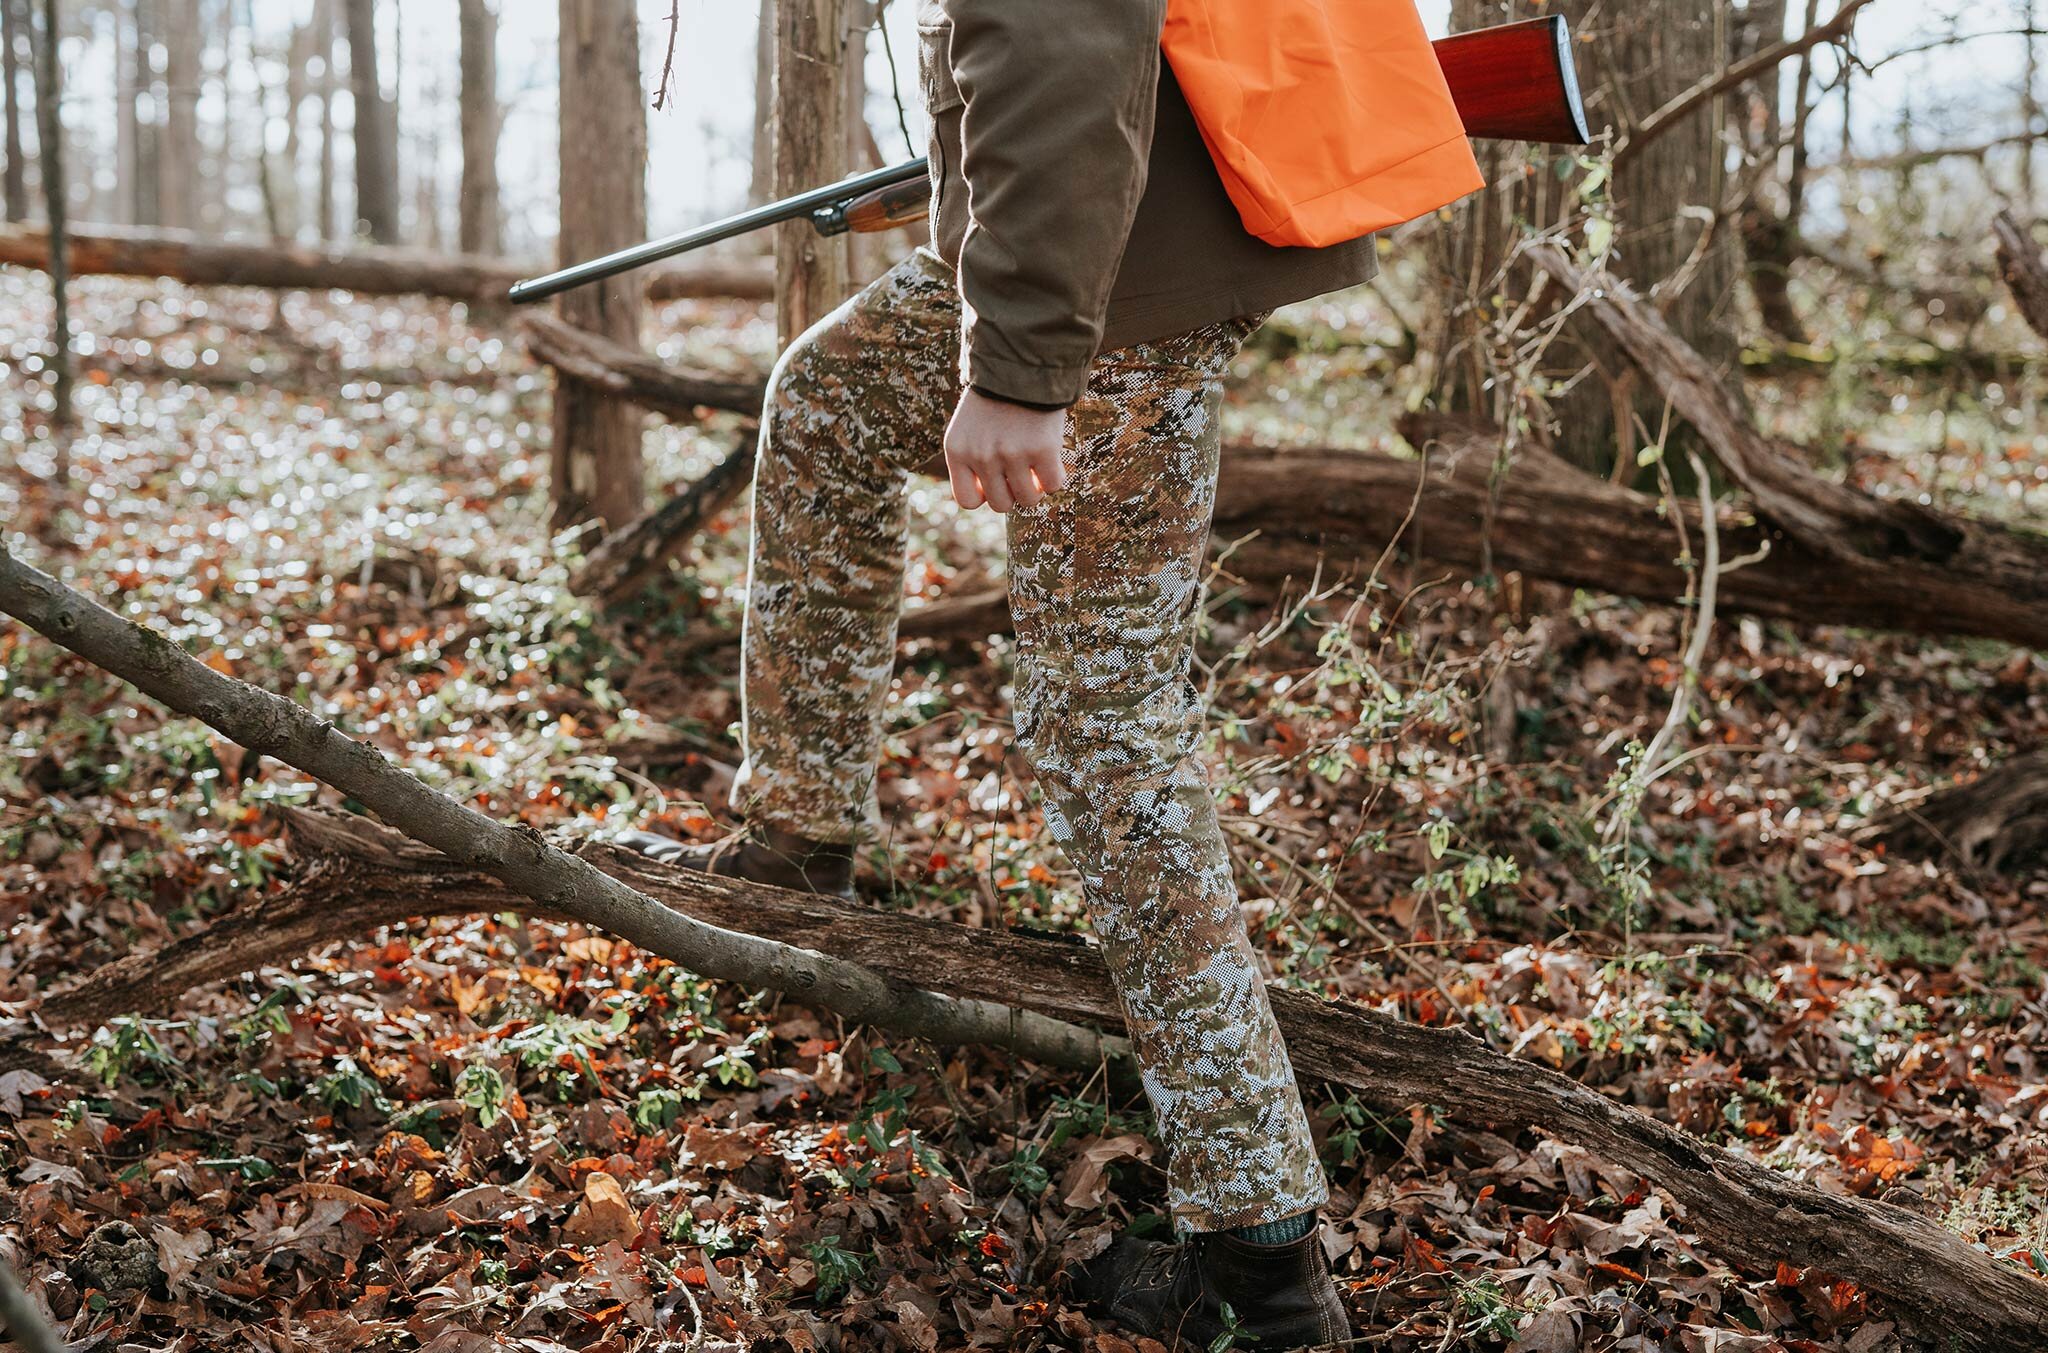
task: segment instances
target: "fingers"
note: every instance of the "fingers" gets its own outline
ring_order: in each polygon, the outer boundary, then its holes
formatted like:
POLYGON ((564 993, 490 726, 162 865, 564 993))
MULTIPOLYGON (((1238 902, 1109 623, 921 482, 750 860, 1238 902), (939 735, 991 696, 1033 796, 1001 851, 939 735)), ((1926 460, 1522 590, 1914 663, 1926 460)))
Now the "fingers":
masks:
POLYGON ((976 475, 966 462, 966 457, 957 457, 949 447, 945 458, 950 482, 956 502, 962 510, 973 510, 983 505, 985 498, 976 475))
POLYGON ((998 513, 1007 514, 1016 505, 1002 459, 997 459, 992 463, 986 464, 977 471, 977 478, 984 497, 991 508, 998 513))
POLYGON ((1048 495, 1058 492, 1066 485, 1067 477, 1059 446, 1037 448, 1029 457, 1029 466, 1042 493, 1048 495))

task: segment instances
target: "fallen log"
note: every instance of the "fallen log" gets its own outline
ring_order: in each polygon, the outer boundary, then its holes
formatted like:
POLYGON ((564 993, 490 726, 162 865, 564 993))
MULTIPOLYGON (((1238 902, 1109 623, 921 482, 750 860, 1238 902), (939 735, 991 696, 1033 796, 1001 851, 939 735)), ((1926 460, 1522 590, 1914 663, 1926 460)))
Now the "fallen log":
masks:
MULTIPOLYGON (((284 929, 301 942, 338 916, 353 926, 366 917, 321 904, 323 878, 354 898, 395 890, 408 911, 529 909, 599 927, 712 978, 779 990, 848 1018, 949 1042, 986 1042, 1072 1065, 1109 1056, 1103 1037, 1068 1020, 1119 1021, 1119 1003, 1093 947, 882 911, 673 868, 595 841, 571 856, 531 829, 506 827, 442 796, 296 704, 221 674, 159 635, 123 619, 12 556, 0 543, 0 609, 177 710, 195 716, 251 751, 291 764, 345 792, 421 843, 413 846, 365 821, 299 818, 301 834, 342 872, 316 870, 291 904, 297 929, 275 914, 243 927, 243 934, 284 929)), ((1781 1262, 1837 1274, 1868 1290, 1897 1319, 1959 1348, 1994 1350, 2048 1346, 2048 1285, 2017 1265, 1996 1260, 1928 1219, 1886 1204, 1825 1193, 1611 1100, 1555 1071, 1510 1057, 1457 1030, 1426 1028, 1362 1008, 1278 988, 1271 995, 1299 1070, 1396 1105, 1434 1104, 1467 1121, 1540 1131, 1583 1146, 1664 1189, 1699 1236, 1729 1259, 1767 1270, 1781 1262)), ((123 960, 125 977, 98 990, 160 995, 176 984, 152 957, 123 960)), ((45 1005, 46 1019, 65 1010, 62 998, 45 1005)))
MULTIPOLYGON (((546 269, 498 259, 369 246, 341 249, 264 241, 216 241, 187 232, 88 225, 68 232, 72 275, 90 274, 169 278, 192 285, 228 285, 276 289, 343 290, 366 295, 424 295, 482 304, 502 304, 511 283, 546 269)), ((671 264, 649 274, 647 295, 654 301, 691 298, 773 299, 773 273, 763 260, 671 264)), ((0 263, 44 270, 48 264, 48 238, 42 228, 0 228, 0 263)))
POLYGON ((765 381, 758 377, 731 377, 683 370, 616 341, 569 324, 549 312, 535 311, 521 317, 520 326, 526 348, 537 360, 555 367, 560 373, 675 419, 690 421, 706 408, 758 416, 763 408, 765 381))
MULTIPOLYGON (((1224 453, 1212 539, 1231 543, 1231 571, 1254 581, 1273 582, 1323 571, 1369 571, 1393 540, 1408 554, 1471 571, 1518 571, 1531 577, 1656 601, 1680 601, 1690 593, 1670 510, 1655 499, 1587 474, 1534 446, 1519 447, 1504 476, 1494 474, 1501 434, 1484 424, 1418 412, 1401 419, 1402 434, 1427 453, 1421 461, 1367 451, 1229 446, 1224 453)), ((1867 561, 1848 569, 1824 530, 1817 544, 1769 530, 1731 507, 1720 523, 1729 556, 1751 555, 1771 536, 1767 557, 1723 578, 1720 605, 1731 613, 1931 635, 1988 637, 2043 647, 2048 636, 2048 540, 2001 527, 1946 518, 1913 505, 1882 502, 1829 484, 1792 464, 1754 432, 1747 432, 1749 459, 1802 488, 1811 480, 1824 504, 1860 506, 1880 536, 1935 546, 1959 540, 1947 563, 1867 561)), ((698 381, 619 343, 577 334, 576 360, 585 371, 615 374, 617 393, 670 416, 694 418, 705 402, 698 381)), ((955 637, 993 632, 1007 621, 991 597, 906 614, 901 637, 955 637)), ((1672 363, 1706 367, 1674 338, 1672 363)), ((1722 416, 1719 435, 1726 436, 1739 410, 1722 416)))
MULTIPOLYGON (((1678 1203, 1683 1221, 1722 1258, 1766 1273, 1782 1262, 1848 1278, 1888 1303, 1887 1314, 1979 1349, 2026 1347, 2048 1335, 2048 1284, 1967 1244, 1932 1221, 1888 1204, 1824 1193, 1611 1100, 1564 1075, 1501 1053, 1458 1030, 1425 1028, 1354 1005, 1275 987, 1271 994, 1299 1075, 1344 1086, 1394 1108, 1432 1104, 1462 1122, 1509 1130, 1527 1129, 1575 1143, 1640 1175, 1678 1203)), ((800 949, 838 955, 888 977, 1071 1020, 1116 1025, 1120 1007, 1095 948, 1009 930, 982 929, 770 888, 705 879, 601 842, 584 841, 576 854, 646 896, 713 925, 738 927, 800 949)), ((38 1013, 47 1024, 66 1025, 104 1019, 138 1001, 158 1009, 195 977, 211 980, 293 952, 270 928, 286 931, 294 942, 359 934, 368 926, 424 914, 488 913, 522 908, 500 883, 360 817, 287 809, 294 854, 308 863, 303 881, 222 944, 207 944, 215 928, 150 955, 121 959, 72 990, 48 998, 38 1013)))
POLYGON ((1672 332, 1659 313, 1617 278, 1584 273, 1555 247, 1544 245, 1529 250, 1536 264, 1566 286, 1681 417, 1696 429, 1725 471, 1746 493, 1775 550, 1793 546, 1810 561, 1802 582, 1812 595, 1838 602, 1852 598, 1893 611, 1894 619, 1873 627, 1931 634, 1969 634, 2040 646, 2048 635, 2048 536, 1944 513, 1909 500, 1874 497, 1821 477, 1782 453, 1754 428, 1741 404, 1702 357, 1672 332))
MULTIPOLYGON (((785 992, 856 1020, 954 1043, 991 1043, 1060 1065, 1097 1065, 1109 1052, 1100 1033, 976 999, 960 1000, 885 978, 853 961, 803 950, 696 920, 637 891, 555 846, 530 827, 507 827, 433 790, 382 756, 291 701, 215 671, 161 635, 129 622, 13 556, 0 539, 0 609, 179 712, 200 720, 248 750, 286 763, 342 791, 422 842, 538 903, 543 913, 596 925, 712 978, 785 992)), ((730 884, 700 875, 714 891, 730 884)))

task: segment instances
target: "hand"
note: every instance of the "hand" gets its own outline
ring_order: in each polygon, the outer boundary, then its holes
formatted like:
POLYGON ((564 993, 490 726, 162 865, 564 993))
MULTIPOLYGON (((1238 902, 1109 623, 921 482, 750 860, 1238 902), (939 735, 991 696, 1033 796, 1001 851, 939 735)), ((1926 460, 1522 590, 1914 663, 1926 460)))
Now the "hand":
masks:
POLYGON ((1040 411, 990 398, 968 388, 963 393, 944 437, 945 458, 955 499, 963 509, 974 509, 985 503, 999 513, 1035 505, 1045 495, 1059 490, 1067 482, 1062 461, 1066 410, 1040 411))

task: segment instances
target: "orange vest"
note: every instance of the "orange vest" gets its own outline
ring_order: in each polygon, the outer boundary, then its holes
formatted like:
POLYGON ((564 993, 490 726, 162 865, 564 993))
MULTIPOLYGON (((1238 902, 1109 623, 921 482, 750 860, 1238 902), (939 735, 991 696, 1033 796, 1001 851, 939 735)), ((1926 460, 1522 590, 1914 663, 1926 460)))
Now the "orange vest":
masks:
POLYGON ((1421 216, 1484 186, 1469 143, 1413 0, 1169 0, 1161 45, 1247 231, 1274 245, 1326 246, 1421 216))

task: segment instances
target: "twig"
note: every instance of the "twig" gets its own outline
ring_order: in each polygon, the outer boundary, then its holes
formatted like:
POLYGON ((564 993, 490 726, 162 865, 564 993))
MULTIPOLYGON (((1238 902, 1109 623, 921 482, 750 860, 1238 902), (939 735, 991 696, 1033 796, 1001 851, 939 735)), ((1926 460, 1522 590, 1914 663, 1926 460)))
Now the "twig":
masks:
POLYGON ((671 12, 667 19, 669 31, 663 67, 656 95, 652 105, 654 111, 662 111, 666 109, 673 70, 673 63, 680 21, 679 10, 679 0, 671 0, 671 12))
POLYGON ((1790 56, 1800 54, 1821 43, 1839 41, 1847 36, 1857 13, 1874 0, 1847 0, 1831 19, 1796 38, 1784 40, 1699 81, 1646 116, 1633 131, 1624 135, 1614 149, 1614 161, 1617 167, 1641 152, 1648 144, 1680 122, 1700 104, 1771 69, 1790 56))

